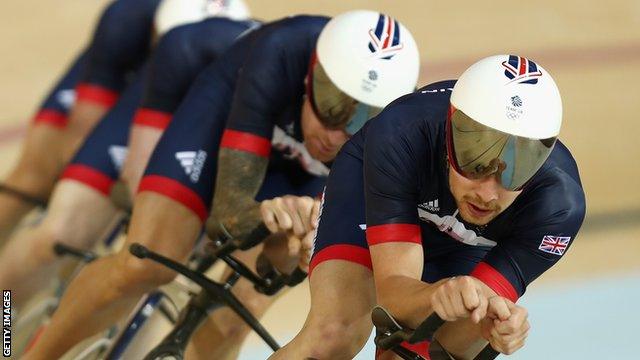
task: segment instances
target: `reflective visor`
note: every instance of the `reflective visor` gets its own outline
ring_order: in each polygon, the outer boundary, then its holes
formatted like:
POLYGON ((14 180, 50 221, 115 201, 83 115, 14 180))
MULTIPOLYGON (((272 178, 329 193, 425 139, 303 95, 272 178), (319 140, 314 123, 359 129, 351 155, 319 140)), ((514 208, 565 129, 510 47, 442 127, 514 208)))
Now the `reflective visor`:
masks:
POLYGON ((363 126, 365 122, 379 113, 383 109, 362 103, 354 99, 336 87, 325 72, 322 66, 316 59, 314 54, 307 82, 307 94, 309 98, 315 114, 320 120, 325 127, 332 129, 344 129, 348 134, 353 135, 363 126))
POLYGON ((503 187, 509 190, 519 190, 529 181, 546 160, 551 152, 556 141, 556 137, 544 139, 532 139, 508 134, 488 127, 477 122, 459 110, 452 108, 447 125, 447 138, 449 159, 451 164, 457 172, 470 179, 482 178, 490 175, 497 174, 503 187))

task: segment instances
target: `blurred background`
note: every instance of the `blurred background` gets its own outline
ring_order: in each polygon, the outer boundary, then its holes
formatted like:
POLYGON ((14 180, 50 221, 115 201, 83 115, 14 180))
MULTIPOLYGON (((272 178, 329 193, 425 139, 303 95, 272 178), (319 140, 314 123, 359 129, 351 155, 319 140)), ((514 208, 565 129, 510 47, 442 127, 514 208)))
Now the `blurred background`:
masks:
MULTIPOLYGON (((640 100, 640 0, 581 1, 575 0, 525 2, 503 1, 481 2, 451 2, 416 0, 316 0, 312 1, 246 0, 256 18, 267 20, 300 13, 333 15, 351 9, 366 8, 388 13, 404 23, 414 35, 420 48, 422 65, 420 85, 456 76, 481 57, 499 53, 514 53, 533 59, 552 73, 563 95, 564 123, 560 138, 571 150, 578 163, 587 197, 588 211, 583 229, 562 261, 533 284, 521 301, 529 310, 532 327, 528 344, 511 359, 563 358, 570 359, 636 358, 634 336, 640 328, 640 316, 635 306, 640 300, 640 143, 640 100)), ((0 8, 0 177, 4 175, 16 159, 25 128, 41 99, 79 50, 88 43, 95 21, 107 0, 2 0, 0 8)), ((282 343, 293 336, 302 325, 308 308, 308 289, 305 284, 290 291, 267 315, 265 325, 282 343)), ((266 358, 269 351, 253 336, 243 349, 242 359, 266 358)), ((373 349, 370 343, 357 358, 372 359, 373 349)))

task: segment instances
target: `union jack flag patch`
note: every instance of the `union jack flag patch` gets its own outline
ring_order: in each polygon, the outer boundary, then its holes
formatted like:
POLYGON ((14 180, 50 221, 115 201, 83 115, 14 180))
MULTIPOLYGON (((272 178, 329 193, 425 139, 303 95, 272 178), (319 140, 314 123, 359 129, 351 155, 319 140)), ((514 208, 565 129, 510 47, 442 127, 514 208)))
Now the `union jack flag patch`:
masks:
POLYGON ((545 235, 542 240, 539 246, 539 250, 552 254, 562 256, 569 244, 571 237, 566 237, 545 235))

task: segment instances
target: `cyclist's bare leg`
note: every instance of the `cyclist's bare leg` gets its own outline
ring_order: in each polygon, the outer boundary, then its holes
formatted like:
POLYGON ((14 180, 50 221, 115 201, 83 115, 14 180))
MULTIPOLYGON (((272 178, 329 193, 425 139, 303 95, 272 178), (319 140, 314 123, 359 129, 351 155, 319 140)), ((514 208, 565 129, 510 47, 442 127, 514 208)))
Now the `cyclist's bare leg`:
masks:
MULTIPOLYGON (((2 183, 6 186, 34 197, 46 200, 61 169, 59 154, 63 138, 63 130, 52 126, 41 124, 31 124, 23 144, 21 155, 16 165, 10 171, 7 177, 2 183)), ((19 222, 35 205, 8 193, 0 191, 0 246, 6 240, 19 222)))
POLYGON ((64 135, 64 141, 62 145, 62 152, 61 154, 63 166, 67 164, 75 154, 84 141, 86 137, 109 109, 106 105, 85 101, 79 101, 70 112, 69 121, 65 128, 64 135))
POLYGON ((117 212, 107 196, 86 185, 72 180, 61 180, 54 189, 45 219, 35 227, 23 229, 15 234, 0 252, 0 288, 13 290, 15 305, 19 307, 35 293, 48 283, 56 273, 56 269, 61 261, 53 252, 53 243, 60 242, 83 249, 89 249, 105 232, 117 217, 117 212))
MULTIPOLYGON (((17 165, 10 171, 8 176, 2 183, 26 194, 46 200, 49 196, 57 178, 64 166, 87 133, 107 111, 105 107, 96 105, 92 103, 79 102, 71 112, 68 125, 64 130, 45 123, 32 123, 29 127, 17 165), (75 141, 73 137, 79 137, 75 141)), ((36 206, 13 195, 0 191, 0 245, 1 247, 24 215, 25 215, 36 206)))
POLYGON ((81 340, 106 328, 130 312, 142 295, 174 279, 176 275, 173 271, 167 269, 148 260, 140 260, 129 254, 128 245, 134 242, 138 242, 163 255, 181 261, 185 259, 192 249, 201 229, 201 221, 193 212, 180 203, 161 195, 144 191, 136 196, 129 234, 125 246, 119 253, 95 261, 85 267, 70 285, 50 323, 32 350, 27 353, 24 359, 49 359, 58 358, 81 340))
POLYGON ((129 139, 129 152, 122 169, 120 179, 125 183, 130 194, 135 194, 148 162, 158 142, 162 135, 163 131, 154 127, 145 126, 143 125, 133 124, 131 128, 129 139))
MULTIPOLYGON (((243 341, 250 332, 250 327, 230 309, 226 307, 215 311, 211 315, 194 334, 192 340, 187 349, 186 360, 203 359, 236 359, 243 341)), ((286 292, 286 287, 275 296, 268 296, 258 293, 249 281, 243 278, 234 285, 232 291, 251 313, 259 319, 280 295, 286 292)), ((238 259, 255 270, 256 259, 261 251, 262 246, 258 246, 247 251, 239 251, 234 254, 238 259)), ((231 272, 226 271, 224 278, 231 272)))
POLYGON ((269 359, 303 359, 307 358, 328 359, 351 359, 359 352, 366 342, 370 334, 372 327, 370 313, 376 302, 374 285, 372 272, 367 268, 358 264, 340 260, 331 260, 320 263, 313 271, 310 279, 311 301, 311 308, 303 328, 293 340, 269 359))

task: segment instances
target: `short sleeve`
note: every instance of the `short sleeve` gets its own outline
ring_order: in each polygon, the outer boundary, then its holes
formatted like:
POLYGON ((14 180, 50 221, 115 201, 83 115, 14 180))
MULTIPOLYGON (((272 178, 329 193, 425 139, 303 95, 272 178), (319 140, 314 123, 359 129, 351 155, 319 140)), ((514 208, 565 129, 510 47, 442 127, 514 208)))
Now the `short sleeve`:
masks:
POLYGON ((288 84, 292 80, 288 77, 283 56, 282 44, 277 36, 260 36, 253 40, 253 44, 239 73, 226 130, 222 138, 221 147, 250 152, 259 156, 268 157, 271 149, 271 138, 277 117, 282 111, 293 95, 288 84))
POLYGON ((417 208, 418 186, 417 182, 418 174, 416 154, 420 154, 427 150, 424 146, 419 145, 407 134, 412 132, 409 126, 404 122, 400 122, 395 118, 400 112, 396 106, 385 110, 377 118, 373 119, 367 129, 364 151, 364 178, 367 227, 367 241, 370 246, 380 243, 389 242, 404 242, 421 243, 420 228, 418 224, 417 208))

